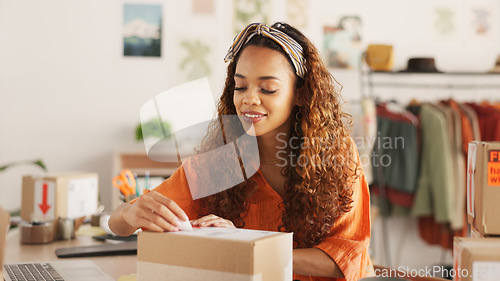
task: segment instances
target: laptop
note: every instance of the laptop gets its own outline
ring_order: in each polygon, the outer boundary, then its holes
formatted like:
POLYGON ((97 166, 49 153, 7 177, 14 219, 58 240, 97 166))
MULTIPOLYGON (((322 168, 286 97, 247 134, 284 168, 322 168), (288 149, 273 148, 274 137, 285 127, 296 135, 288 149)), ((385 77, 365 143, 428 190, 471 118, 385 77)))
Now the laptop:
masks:
POLYGON ((3 279, 0 280, 10 281, 25 280, 37 280, 76 281, 87 281, 91 280, 102 281, 112 281, 113 279, 100 270, 98 266, 91 261, 87 260, 69 260, 61 261, 39 262, 32 262, 9 264, 4 264, 3 261, 5 249, 6 235, 10 223, 9 220, 9 214, 0 208, 0 275, 3 271, 3 279), (31 278, 22 278, 23 275, 29 276, 31 278))

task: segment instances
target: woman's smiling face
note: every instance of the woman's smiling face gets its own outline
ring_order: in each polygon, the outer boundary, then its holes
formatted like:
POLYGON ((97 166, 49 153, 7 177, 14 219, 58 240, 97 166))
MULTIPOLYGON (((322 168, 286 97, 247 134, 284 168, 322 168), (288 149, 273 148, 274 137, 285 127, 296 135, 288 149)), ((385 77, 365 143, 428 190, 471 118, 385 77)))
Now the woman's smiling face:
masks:
POLYGON ((292 122, 292 118, 291 114, 298 100, 295 91, 296 78, 292 67, 286 57, 281 52, 265 47, 251 45, 245 48, 242 52, 237 62, 234 78, 235 82, 235 86, 233 100, 237 113, 244 127, 247 128, 253 123, 256 136, 263 136, 269 134, 275 136, 279 133, 289 133, 292 122))

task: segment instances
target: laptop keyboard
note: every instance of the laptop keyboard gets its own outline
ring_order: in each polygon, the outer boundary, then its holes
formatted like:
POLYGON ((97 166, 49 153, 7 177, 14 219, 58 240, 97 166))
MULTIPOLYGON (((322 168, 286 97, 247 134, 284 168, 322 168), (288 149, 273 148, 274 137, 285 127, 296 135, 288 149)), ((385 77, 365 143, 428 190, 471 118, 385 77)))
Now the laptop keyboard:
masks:
POLYGON ((64 280, 49 263, 29 263, 27 264, 18 264, 4 265, 6 272, 10 278, 14 281, 64 281, 64 280))

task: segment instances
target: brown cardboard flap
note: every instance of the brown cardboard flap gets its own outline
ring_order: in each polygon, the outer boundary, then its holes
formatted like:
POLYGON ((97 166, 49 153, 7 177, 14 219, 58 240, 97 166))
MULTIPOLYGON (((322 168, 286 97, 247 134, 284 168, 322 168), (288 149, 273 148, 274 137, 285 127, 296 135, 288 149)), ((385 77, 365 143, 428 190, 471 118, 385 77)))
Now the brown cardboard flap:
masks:
POLYGON ((211 238, 205 238, 177 235, 173 233, 164 233, 140 232, 138 239, 138 260, 148 262, 188 267, 225 272, 247 274, 252 274, 253 261, 251 259, 251 255, 253 244, 247 243, 240 241, 227 241, 211 238))
POLYGON ((5 243, 6 235, 10 225, 10 214, 1 208, 0 209, 0 277, 3 278, 3 274, 2 269, 3 271, 3 266, 5 247, 5 243))
POLYGON ((29 176, 23 176, 22 181, 22 201, 21 218, 26 221, 31 221, 32 219, 32 215, 34 203, 34 183, 35 181, 33 177, 29 176))

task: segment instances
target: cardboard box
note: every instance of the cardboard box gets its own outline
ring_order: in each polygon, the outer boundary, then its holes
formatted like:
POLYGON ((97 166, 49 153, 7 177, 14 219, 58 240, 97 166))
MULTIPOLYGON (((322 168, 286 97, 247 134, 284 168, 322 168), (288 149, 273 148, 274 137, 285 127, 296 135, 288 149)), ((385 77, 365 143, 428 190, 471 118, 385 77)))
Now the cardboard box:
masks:
POLYGON ((480 233, 480 232, 471 225, 470 228, 470 237, 473 238, 500 238, 500 235, 489 235, 480 233))
POLYGON ((26 221, 54 221, 60 218, 70 218, 74 219, 93 214, 96 212, 98 204, 98 175, 94 173, 79 173, 71 172, 69 173, 62 173, 46 174, 38 176, 24 176, 22 186, 22 195, 21 218, 26 221))
POLYGON ((4 210, 0 207, 0 277, 2 281, 3 279, 3 266, 5 250, 5 242, 8 229, 9 231, 10 223, 10 216, 8 212, 4 210))
POLYGON ((500 220, 498 215, 500 212, 500 204, 498 204, 498 198, 500 198, 500 142, 482 142, 474 141, 469 144, 467 178, 467 212, 468 222, 480 233, 484 235, 500 235, 500 220))
POLYGON ((485 238, 485 235, 480 233, 475 227, 471 225, 470 228, 470 237, 473 238, 485 238))
POLYGON ((450 273, 454 281, 487 281, 500 280, 500 238, 468 238, 454 237, 454 269, 450 273))
POLYGON ((209 280, 254 281, 292 281, 292 249, 292 234, 288 233, 211 227, 194 228, 194 231, 183 231, 172 233, 139 232, 138 240, 137 281, 161 280, 170 281, 200 280, 211 281, 209 280))

